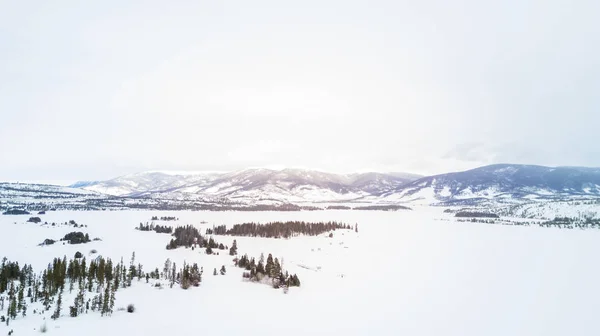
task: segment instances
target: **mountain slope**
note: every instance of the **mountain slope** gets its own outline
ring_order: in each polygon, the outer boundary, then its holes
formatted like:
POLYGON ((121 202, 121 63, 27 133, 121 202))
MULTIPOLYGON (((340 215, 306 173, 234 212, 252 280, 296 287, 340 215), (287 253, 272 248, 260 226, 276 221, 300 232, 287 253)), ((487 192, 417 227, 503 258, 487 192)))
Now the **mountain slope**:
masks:
POLYGON ((225 200, 244 203, 273 202, 295 203, 304 202, 345 201, 358 199, 366 196, 383 194, 415 179, 416 175, 397 173, 386 174, 380 173, 370 173, 345 175, 298 169, 275 170, 271 169, 248 169, 229 173, 174 174, 159 172, 146 172, 128 175, 107 181, 97 182, 79 182, 72 186, 115 196, 134 197, 149 197, 154 198, 217 201, 225 200))
POLYGON ((568 196, 600 196, 600 169, 596 168, 572 167, 549 167, 530 165, 498 164, 478 168, 462 172, 443 174, 422 178, 402 186, 392 192, 383 195, 389 201, 417 201, 425 203, 469 201, 496 199, 523 199, 552 198, 568 196))

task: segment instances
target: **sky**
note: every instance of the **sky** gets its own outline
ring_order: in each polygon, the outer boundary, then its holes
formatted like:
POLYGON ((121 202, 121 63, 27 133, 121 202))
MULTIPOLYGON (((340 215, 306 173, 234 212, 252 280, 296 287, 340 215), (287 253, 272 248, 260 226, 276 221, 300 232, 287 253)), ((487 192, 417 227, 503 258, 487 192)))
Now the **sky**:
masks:
POLYGON ((244 1, 58 1, 0 0, 0 181, 57 181, 100 180, 145 170, 234 170, 249 167, 287 166, 336 172, 393 171, 430 174, 467 169, 491 163, 600 166, 599 126, 600 120, 600 24, 596 21, 600 8, 598 1, 477 1, 473 0, 373 1, 244 1))

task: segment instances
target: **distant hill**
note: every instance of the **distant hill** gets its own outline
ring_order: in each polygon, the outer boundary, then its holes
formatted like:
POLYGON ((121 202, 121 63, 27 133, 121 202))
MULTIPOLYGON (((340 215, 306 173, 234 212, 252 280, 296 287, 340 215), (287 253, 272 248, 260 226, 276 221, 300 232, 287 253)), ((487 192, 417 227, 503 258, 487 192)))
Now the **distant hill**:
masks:
POLYGON ((108 181, 86 182, 79 182, 71 186, 110 195, 130 197, 147 197, 173 199, 193 199, 213 201, 225 199, 245 203, 266 202, 285 202, 289 203, 350 201, 373 195, 377 196, 393 190, 420 177, 419 175, 400 173, 380 173, 338 174, 299 169, 247 169, 228 173, 206 173, 184 174, 156 172, 145 172, 123 176, 108 181))
POLYGON ((471 202, 490 200, 503 200, 507 202, 516 200, 554 199, 564 197, 573 197, 600 196, 600 168, 572 167, 548 167, 532 165, 502 164, 496 164, 465 171, 425 177, 400 186, 395 190, 382 196, 388 201, 419 202, 430 204, 442 202, 447 204, 471 202))

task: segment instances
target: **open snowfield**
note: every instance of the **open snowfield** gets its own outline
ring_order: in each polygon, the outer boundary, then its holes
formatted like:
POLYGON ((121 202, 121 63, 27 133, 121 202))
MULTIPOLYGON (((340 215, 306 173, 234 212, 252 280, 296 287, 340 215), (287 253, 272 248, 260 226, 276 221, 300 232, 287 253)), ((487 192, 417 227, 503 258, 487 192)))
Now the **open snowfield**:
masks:
MULTIPOLYGON (((146 272, 162 267, 167 257, 178 264, 197 262, 205 271, 200 287, 184 290, 178 287, 159 290, 136 280, 131 288, 121 289, 116 293, 116 308, 132 303, 137 307, 134 314, 118 311, 108 318, 96 313, 70 318, 67 312, 73 298, 65 294, 63 316, 55 321, 46 318, 49 335, 149 335, 194 334, 231 335, 413 335, 600 335, 600 265, 600 230, 567 230, 440 221, 442 209, 418 207, 413 211, 218 212, 111 211, 99 212, 50 212, 39 217, 50 223, 74 220, 89 227, 81 229, 46 226, 24 222, 31 216, 0 216, 0 256, 32 265, 37 273, 55 257, 72 257, 77 250, 88 256, 90 249, 98 249, 98 254, 128 263, 133 251, 146 272), (203 229, 215 225, 279 220, 336 221, 359 225, 359 233, 340 229, 332 237, 298 237, 287 240, 237 237, 238 253, 258 258, 262 251, 283 259, 283 268, 298 275, 303 286, 291 289, 288 294, 265 285, 241 281, 242 270, 233 266, 232 259, 224 250, 218 257, 189 249, 165 250, 170 235, 133 230, 141 222, 149 222, 152 216, 177 216, 180 221, 159 223, 173 226, 191 224, 203 229), (46 238, 58 239, 76 229, 103 240, 82 245, 66 245, 36 246, 46 238), (227 275, 212 276, 212 269, 226 265, 227 275)), ((32 315, 0 325, 0 336, 14 328, 14 335, 38 335, 43 316, 32 315)), ((234 237, 214 236, 217 241, 230 246, 234 237)))

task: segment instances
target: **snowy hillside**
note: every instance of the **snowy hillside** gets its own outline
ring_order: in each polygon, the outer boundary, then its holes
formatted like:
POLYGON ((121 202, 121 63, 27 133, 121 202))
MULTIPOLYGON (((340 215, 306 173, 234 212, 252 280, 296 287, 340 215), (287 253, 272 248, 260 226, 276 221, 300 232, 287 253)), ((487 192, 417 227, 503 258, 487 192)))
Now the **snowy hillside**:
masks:
POLYGON ((29 205, 33 208, 38 208, 42 209, 51 208, 56 204, 75 207, 76 208, 91 200, 106 198, 104 195, 88 190, 78 188, 39 184, 11 183, 0 183, 0 208, 22 207, 24 205, 29 205))
POLYGON ((246 203, 288 203, 352 201, 366 196, 382 194, 420 177, 416 175, 397 173, 335 174, 308 170, 294 169, 275 170, 271 169, 248 169, 229 173, 192 173, 188 174, 155 172, 147 172, 123 176, 112 180, 100 182, 80 182, 72 186, 115 196, 144 197, 167 199, 215 201, 223 200, 246 203))
POLYGON ((567 198, 584 198, 600 196, 600 169, 576 167, 559 167, 555 168, 525 165, 510 165, 506 164, 486 166, 462 172, 444 174, 422 178, 401 186, 392 192, 386 193, 381 200, 389 202, 411 202, 415 203, 457 205, 492 201, 500 203, 519 203, 540 200, 567 198))

